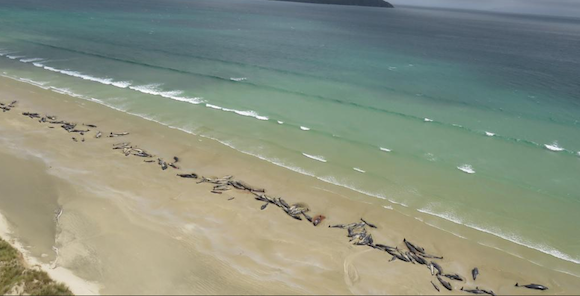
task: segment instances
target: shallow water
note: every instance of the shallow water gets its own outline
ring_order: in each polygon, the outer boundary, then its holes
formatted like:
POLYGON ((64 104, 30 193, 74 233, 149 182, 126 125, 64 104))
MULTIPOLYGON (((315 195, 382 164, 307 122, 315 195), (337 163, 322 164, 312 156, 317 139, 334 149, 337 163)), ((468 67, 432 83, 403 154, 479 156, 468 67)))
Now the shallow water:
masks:
POLYGON ((402 8, 390 10, 358 7, 324 6, 256 0, 138 1, 0 1, 0 69, 2 75, 84 99, 88 99, 206 137, 278 165, 368 194, 369 201, 419 218, 454 233, 558 269, 580 276, 580 237, 571 235, 580 221, 576 214, 580 208, 580 143, 579 72, 580 20, 402 8))

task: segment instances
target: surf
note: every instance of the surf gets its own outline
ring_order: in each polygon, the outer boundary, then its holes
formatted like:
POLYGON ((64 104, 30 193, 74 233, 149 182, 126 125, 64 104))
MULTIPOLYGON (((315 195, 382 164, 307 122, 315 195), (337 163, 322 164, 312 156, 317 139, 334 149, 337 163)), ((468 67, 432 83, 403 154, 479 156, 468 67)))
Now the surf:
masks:
POLYGON ((475 174, 475 171, 472 166, 468 164, 464 164, 464 165, 459 166, 456 168, 468 174, 475 174))
POLYGON ((227 108, 207 103, 206 102, 205 106, 212 109, 228 112, 232 112, 238 115, 255 118, 256 119, 264 121, 268 121, 269 117, 261 115, 259 115, 256 111, 250 110, 239 110, 227 108))
POLYGON ((559 146, 557 142, 553 142, 552 144, 544 144, 544 147, 549 150, 556 152, 560 152, 565 150, 565 149, 559 146))
POLYGON ((308 158, 319 161, 320 162, 326 163, 327 161, 324 157, 320 156, 311 155, 309 154, 303 153, 301 154, 308 158))
POLYGON ((476 224, 467 223, 458 217, 449 213, 438 213, 426 208, 418 209, 416 210, 419 212, 440 218, 456 224, 460 225, 482 232, 486 233, 510 242, 527 248, 532 249, 551 256, 562 260, 577 264, 580 264, 580 258, 575 258, 553 247, 543 244, 533 243, 521 237, 514 234, 508 234, 496 229, 491 229, 476 225, 476 224))

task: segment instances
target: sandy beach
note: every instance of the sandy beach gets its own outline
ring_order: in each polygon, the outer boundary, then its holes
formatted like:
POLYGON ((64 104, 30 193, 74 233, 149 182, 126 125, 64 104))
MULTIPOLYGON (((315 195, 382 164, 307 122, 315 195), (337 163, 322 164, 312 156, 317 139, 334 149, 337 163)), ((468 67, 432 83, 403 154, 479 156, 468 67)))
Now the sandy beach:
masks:
POLYGON ((59 94, 5 78, 0 78, 0 103, 19 102, 11 111, 0 113, 0 187, 2 191, 0 211, 5 220, 2 233, 57 280, 65 282, 76 294, 432 294, 436 292, 430 281, 438 284, 442 293, 463 294, 460 287, 492 289, 496 294, 520 294, 539 295, 543 292, 514 287, 515 283, 540 283, 550 287, 549 294, 572 294, 580 290, 580 282, 577 277, 551 270, 525 260, 444 232, 393 210, 371 205, 367 196, 302 175, 237 152, 219 143, 113 110, 96 103, 59 94), (451 281, 454 291, 446 291, 424 265, 393 261, 387 252, 349 243, 345 229, 329 229, 328 225, 358 222, 361 217, 378 227, 369 230, 376 243, 404 248, 403 238, 424 247, 429 253, 445 256, 439 262, 446 272, 464 275, 466 282, 451 281), (229 175, 266 190, 268 195, 284 197, 288 203, 307 203, 311 215, 323 214, 328 218, 316 227, 306 221, 293 219, 274 205, 260 211, 263 202, 256 201, 252 193, 234 189, 218 194, 211 193, 213 185, 175 176, 181 173, 193 173, 210 178, 217 178, 229 175), (143 158, 125 155, 111 147, 118 142, 128 142, 168 161, 178 155, 180 169, 162 170, 157 163, 145 163, 143 158), (23 112, 35 112, 71 122, 97 125, 83 136, 22 115, 23 112), (475 282, 469 274, 476 266, 481 273, 475 282), (130 132, 127 136, 112 138, 105 137, 110 133, 130 132), (96 131, 102 131, 103 138, 95 139, 96 131))

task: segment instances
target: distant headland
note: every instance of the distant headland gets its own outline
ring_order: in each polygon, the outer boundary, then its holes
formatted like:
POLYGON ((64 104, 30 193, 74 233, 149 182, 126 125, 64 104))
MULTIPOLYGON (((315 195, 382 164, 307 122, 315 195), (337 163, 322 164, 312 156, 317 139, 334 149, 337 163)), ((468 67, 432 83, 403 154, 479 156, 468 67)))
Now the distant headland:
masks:
POLYGON ((380 0, 276 0, 276 1, 299 2, 304 3, 327 4, 344 5, 359 6, 380 7, 393 8, 394 6, 390 3, 386 1, 380 0))

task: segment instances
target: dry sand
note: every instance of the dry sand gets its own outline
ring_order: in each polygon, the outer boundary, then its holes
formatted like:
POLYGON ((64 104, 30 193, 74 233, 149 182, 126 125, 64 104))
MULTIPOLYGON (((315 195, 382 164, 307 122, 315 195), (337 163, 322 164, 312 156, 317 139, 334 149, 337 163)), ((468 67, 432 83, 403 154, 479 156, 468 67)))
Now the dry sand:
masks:
POLYGON ((429 252, 446 256, 440 263, 447 271, 468 276, 472 268, 478 266, 481 274, 476 283, 469 279, 466 283, 453 282, 455 289, 450 294, 465 294, 458 289, 462 286, 492 289, 498 294, 542 294, 536 291, 513 288, 514 283, 541 283, 550 287, 549 294, 572 294, 580 290, 580 278, 550 270, 524 260, 455 236, 393 211, 367 203, 369 197, 295 173, 237 152, 214 141, 192 135, 110 109, 95 103, 58 94, 0 77, 0 102, 20 101, 16 109, 0 114, 0 212, 6 219, 3 236, 9 235, 25 251, 29 259, 43 265, 55 279, 66 282, 75 293, 128 294, 431 294, 435 292, 429 281, 437 282, 425 266, 394 261, 389 263, 390 255, 364 246, 353 246, 348 241, 345 230, 327 228, 331 224, 356 222, 361 216, 380 227, 370 230, 376 242, 402 246, 402 239, 406 238, 426 248, 429 252), (306 202, 314 214, 321 213, 329 218, 315 228, 307 222, 294 220, 272 205, 263 211, 250 193, 234 190, 218 195, 210 193, 211 185, 176 177, 176 173, 193 172, 206 176, 232 175, 251 184, 266 188, 271 195, 284 197, 288 202, 306 202), (167 160, 179 155, 181 170, 161 170, 157 164, 144 163, 142 158, 124 155, 111 146, 125 140, 167 160), (55 115, 61 120, 94 124, 98 127, 85 135, 86 142, 73 142, 70 137, 83 138, 77 134, 68 133, 58 126, 39 122, 20 114, 26 111, 55 115), (97 129, 104 133, 129 131, 129 137, 94 139, 97 129), (61 208, 63 213, 57 223, 54 215, 61 208))

